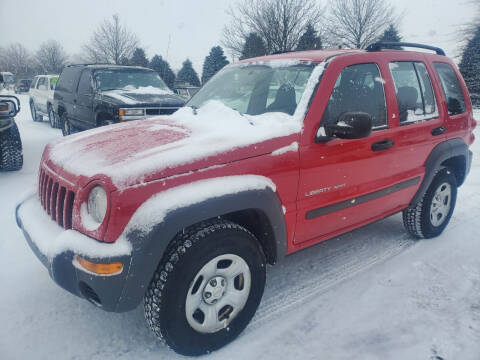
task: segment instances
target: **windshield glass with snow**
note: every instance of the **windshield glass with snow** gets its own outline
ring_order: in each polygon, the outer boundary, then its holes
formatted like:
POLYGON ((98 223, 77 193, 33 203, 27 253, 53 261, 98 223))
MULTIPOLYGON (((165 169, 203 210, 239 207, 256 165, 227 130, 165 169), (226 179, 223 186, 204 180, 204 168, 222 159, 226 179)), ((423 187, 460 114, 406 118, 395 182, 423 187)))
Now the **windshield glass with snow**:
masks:
POLYGON ((151 87, 167 91, 171 91, 169 89, 157 73, 148 71, 137 71, 115 70, 96 70, 94 76, 97 89, 101 91, 116 90, 123 90, 134 91, 140 88, 151 87))
POLYGON ((269 112, 281 112, 293 115, 304 91, 307 82, 314 67, 312 64, 298 64, 293 66, 275 67, 264 65, 231 66, 225 69, 212 78, 191 100, 187 105, 198 108, 212 100, 220 101, 225 105, 243 114, 257 115, 269 112))

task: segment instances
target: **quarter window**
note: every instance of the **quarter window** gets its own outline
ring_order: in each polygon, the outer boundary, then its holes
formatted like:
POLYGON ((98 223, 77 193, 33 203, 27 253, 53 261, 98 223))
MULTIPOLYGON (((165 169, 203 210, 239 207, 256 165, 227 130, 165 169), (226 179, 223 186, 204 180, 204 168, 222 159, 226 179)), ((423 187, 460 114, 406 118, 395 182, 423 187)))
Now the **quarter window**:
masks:
POLYGON ((466 111, 465 100, 463 93, 462 88, 458 79, 454 71, 450 65, 445 63, 434 63, 434 66, 441 81, 442 87, 447 103, 449 115, 452 115, 464 113, 466 111))
POLYGON ((359 64, 346 67, 342 71, 337 79, 322 119, 322 125, 336 123, 340 115, 346 112, 364 112, 370 114, 372 118, 373 129, 379 129, 387 127, 386 106, 384 88, 378 65, 369 63, 371 64, 359 64))
POLYGON ((420 62, 395 62, 389 64, 394 82, 399 110, 400 125, 404 125, 427 120, 438 117, 438 113, 435 98, 430 79, 426 68, 424 64, 420 62))

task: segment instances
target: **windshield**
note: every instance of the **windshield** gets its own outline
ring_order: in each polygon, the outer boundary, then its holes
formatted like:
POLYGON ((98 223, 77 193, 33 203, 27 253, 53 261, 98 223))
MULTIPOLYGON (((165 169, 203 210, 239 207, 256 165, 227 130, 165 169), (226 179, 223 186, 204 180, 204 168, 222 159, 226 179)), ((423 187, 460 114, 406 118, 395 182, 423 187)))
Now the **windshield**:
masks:
POLYGON ((220 72, 195 94, 187 106, 199 108, 210 100, 220 101, 225 105, 243 114, 257 115, 269 112, 282 112, 293 115, 304 91, 307 82, 315 65, 302 64, 280 67, 274 67, 252 64, 244 66, 231 66, 220 72))
POLYGON ((152 71, 108 70, 97 70, 95 73, 95 78, 96 88, 101 91, 116 90, 133 90, 146 87, 151 87, 160 89, 166 91, 170 91, 158 74, 152 71))
POLYGON ((14 77, 13 75, 9 74, 4 74, 3 77, 4 77, 4 81, 5 83, 9 83, 13 84, 15 82, 14 77))

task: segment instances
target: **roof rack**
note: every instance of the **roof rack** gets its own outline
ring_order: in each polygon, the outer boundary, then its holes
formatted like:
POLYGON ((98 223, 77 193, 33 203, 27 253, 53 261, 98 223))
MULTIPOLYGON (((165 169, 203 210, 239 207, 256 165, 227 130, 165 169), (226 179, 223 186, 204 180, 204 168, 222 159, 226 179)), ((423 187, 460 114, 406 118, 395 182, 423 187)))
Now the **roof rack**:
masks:
POLYGON ((370 52, 379 51, 382 49, 386 49, 394 47, 396 48, 399 47, 409 47, 426 49, 431 50, 436 52, 436 54, 444 56, 446 55, 443 49, 436 47, 422 44, 405 42, 377 42, 370 45, 365 49, 370 52))

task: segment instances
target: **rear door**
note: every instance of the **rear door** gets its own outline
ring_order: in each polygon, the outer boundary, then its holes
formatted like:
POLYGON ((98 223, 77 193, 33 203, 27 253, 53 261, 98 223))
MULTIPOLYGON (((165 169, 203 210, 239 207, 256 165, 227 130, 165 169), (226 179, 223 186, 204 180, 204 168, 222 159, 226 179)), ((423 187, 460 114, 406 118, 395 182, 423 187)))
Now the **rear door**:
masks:
POLYGON ((76 66, 71 67, 66 67, 62 72, 57 83, 54 95, 58 105, 57 111, 59 110, 58 108, 62 107, 66 112, 68 117, 71 121, 73 125, 77 125, 75 119, 76 101, 77 103, 76 94, 76 90, 78 82, 82 67, 76 66))

